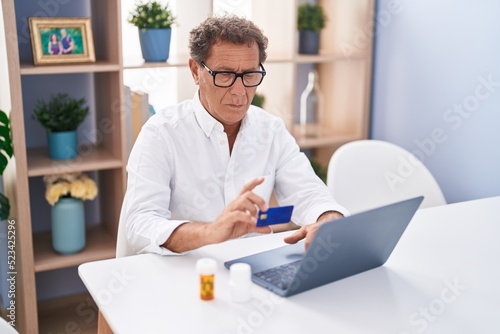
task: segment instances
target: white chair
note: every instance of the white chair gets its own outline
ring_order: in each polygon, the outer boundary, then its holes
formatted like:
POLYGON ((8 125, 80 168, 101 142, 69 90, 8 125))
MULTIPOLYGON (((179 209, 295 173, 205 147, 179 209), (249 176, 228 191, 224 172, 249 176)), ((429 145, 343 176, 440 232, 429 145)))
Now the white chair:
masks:
POLYGON ((1 317, 0 318, 0 333, 5 334, 19 334, 6 320, 1 317))
POLYGON ((392 143, 376 140, 360 140, 345 144, 335 151, 329 162, 327 178, 327 185, 337 201, 352 213, 356 213, 377 207, 417 196, 424 195, 424 200, 419 208, 443 205, 447 203, 438 184, 428 169, 412 154, 406 150, 392 143))
POLYGON ((130 246, 127 240, 126 233, 126 227, 122 218, 123 212, 122 212, 120 216, 117 235, 116 254, 116 258, 128 256, 136 254, 130 246))

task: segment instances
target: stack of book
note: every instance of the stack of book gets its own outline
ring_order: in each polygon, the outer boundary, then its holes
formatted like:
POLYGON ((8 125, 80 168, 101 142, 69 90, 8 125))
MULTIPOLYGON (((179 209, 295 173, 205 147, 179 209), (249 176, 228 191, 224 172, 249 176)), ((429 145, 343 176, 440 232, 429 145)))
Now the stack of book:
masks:
POLYGON ((155 112, 154 107, 149 102, 149 98, 147 93, 139 91, 132 91, 129 86, 124 86, 125 116, 126 116, 127 152, 129 154, 142 127, 155 112))

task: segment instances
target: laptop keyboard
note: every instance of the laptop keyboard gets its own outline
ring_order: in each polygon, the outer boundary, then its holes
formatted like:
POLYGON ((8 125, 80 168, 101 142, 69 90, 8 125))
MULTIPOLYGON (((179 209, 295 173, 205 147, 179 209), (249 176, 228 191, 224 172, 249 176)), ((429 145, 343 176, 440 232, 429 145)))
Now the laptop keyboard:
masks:
POLYGON ((276 267, 253 274, 257 277, 281 289, 285 290, 289 287, 292 282, 295 275, 299 269, 301 260, 293 262, 276 267))

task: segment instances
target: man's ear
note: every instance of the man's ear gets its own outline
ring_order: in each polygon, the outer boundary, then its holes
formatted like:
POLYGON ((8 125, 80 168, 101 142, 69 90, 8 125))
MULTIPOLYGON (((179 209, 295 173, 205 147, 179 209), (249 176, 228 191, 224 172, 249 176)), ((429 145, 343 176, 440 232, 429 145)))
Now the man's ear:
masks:
POLYGON ((190 71, 196 85, 199 85, 199 65, 194 59, 190 58, 189 59, 188 63, 189 65, 190 71))

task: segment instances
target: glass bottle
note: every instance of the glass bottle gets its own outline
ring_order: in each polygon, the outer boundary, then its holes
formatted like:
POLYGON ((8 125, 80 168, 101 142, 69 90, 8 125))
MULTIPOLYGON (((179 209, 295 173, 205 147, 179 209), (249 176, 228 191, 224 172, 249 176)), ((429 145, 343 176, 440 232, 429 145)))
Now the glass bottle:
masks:
POLYGON ((300 98, 300 137, 320 137, 322 134, 323 111, 323 97, 319 87, 317 71, 315 70, 309 72, 308 77, 308 83, 300 98))

